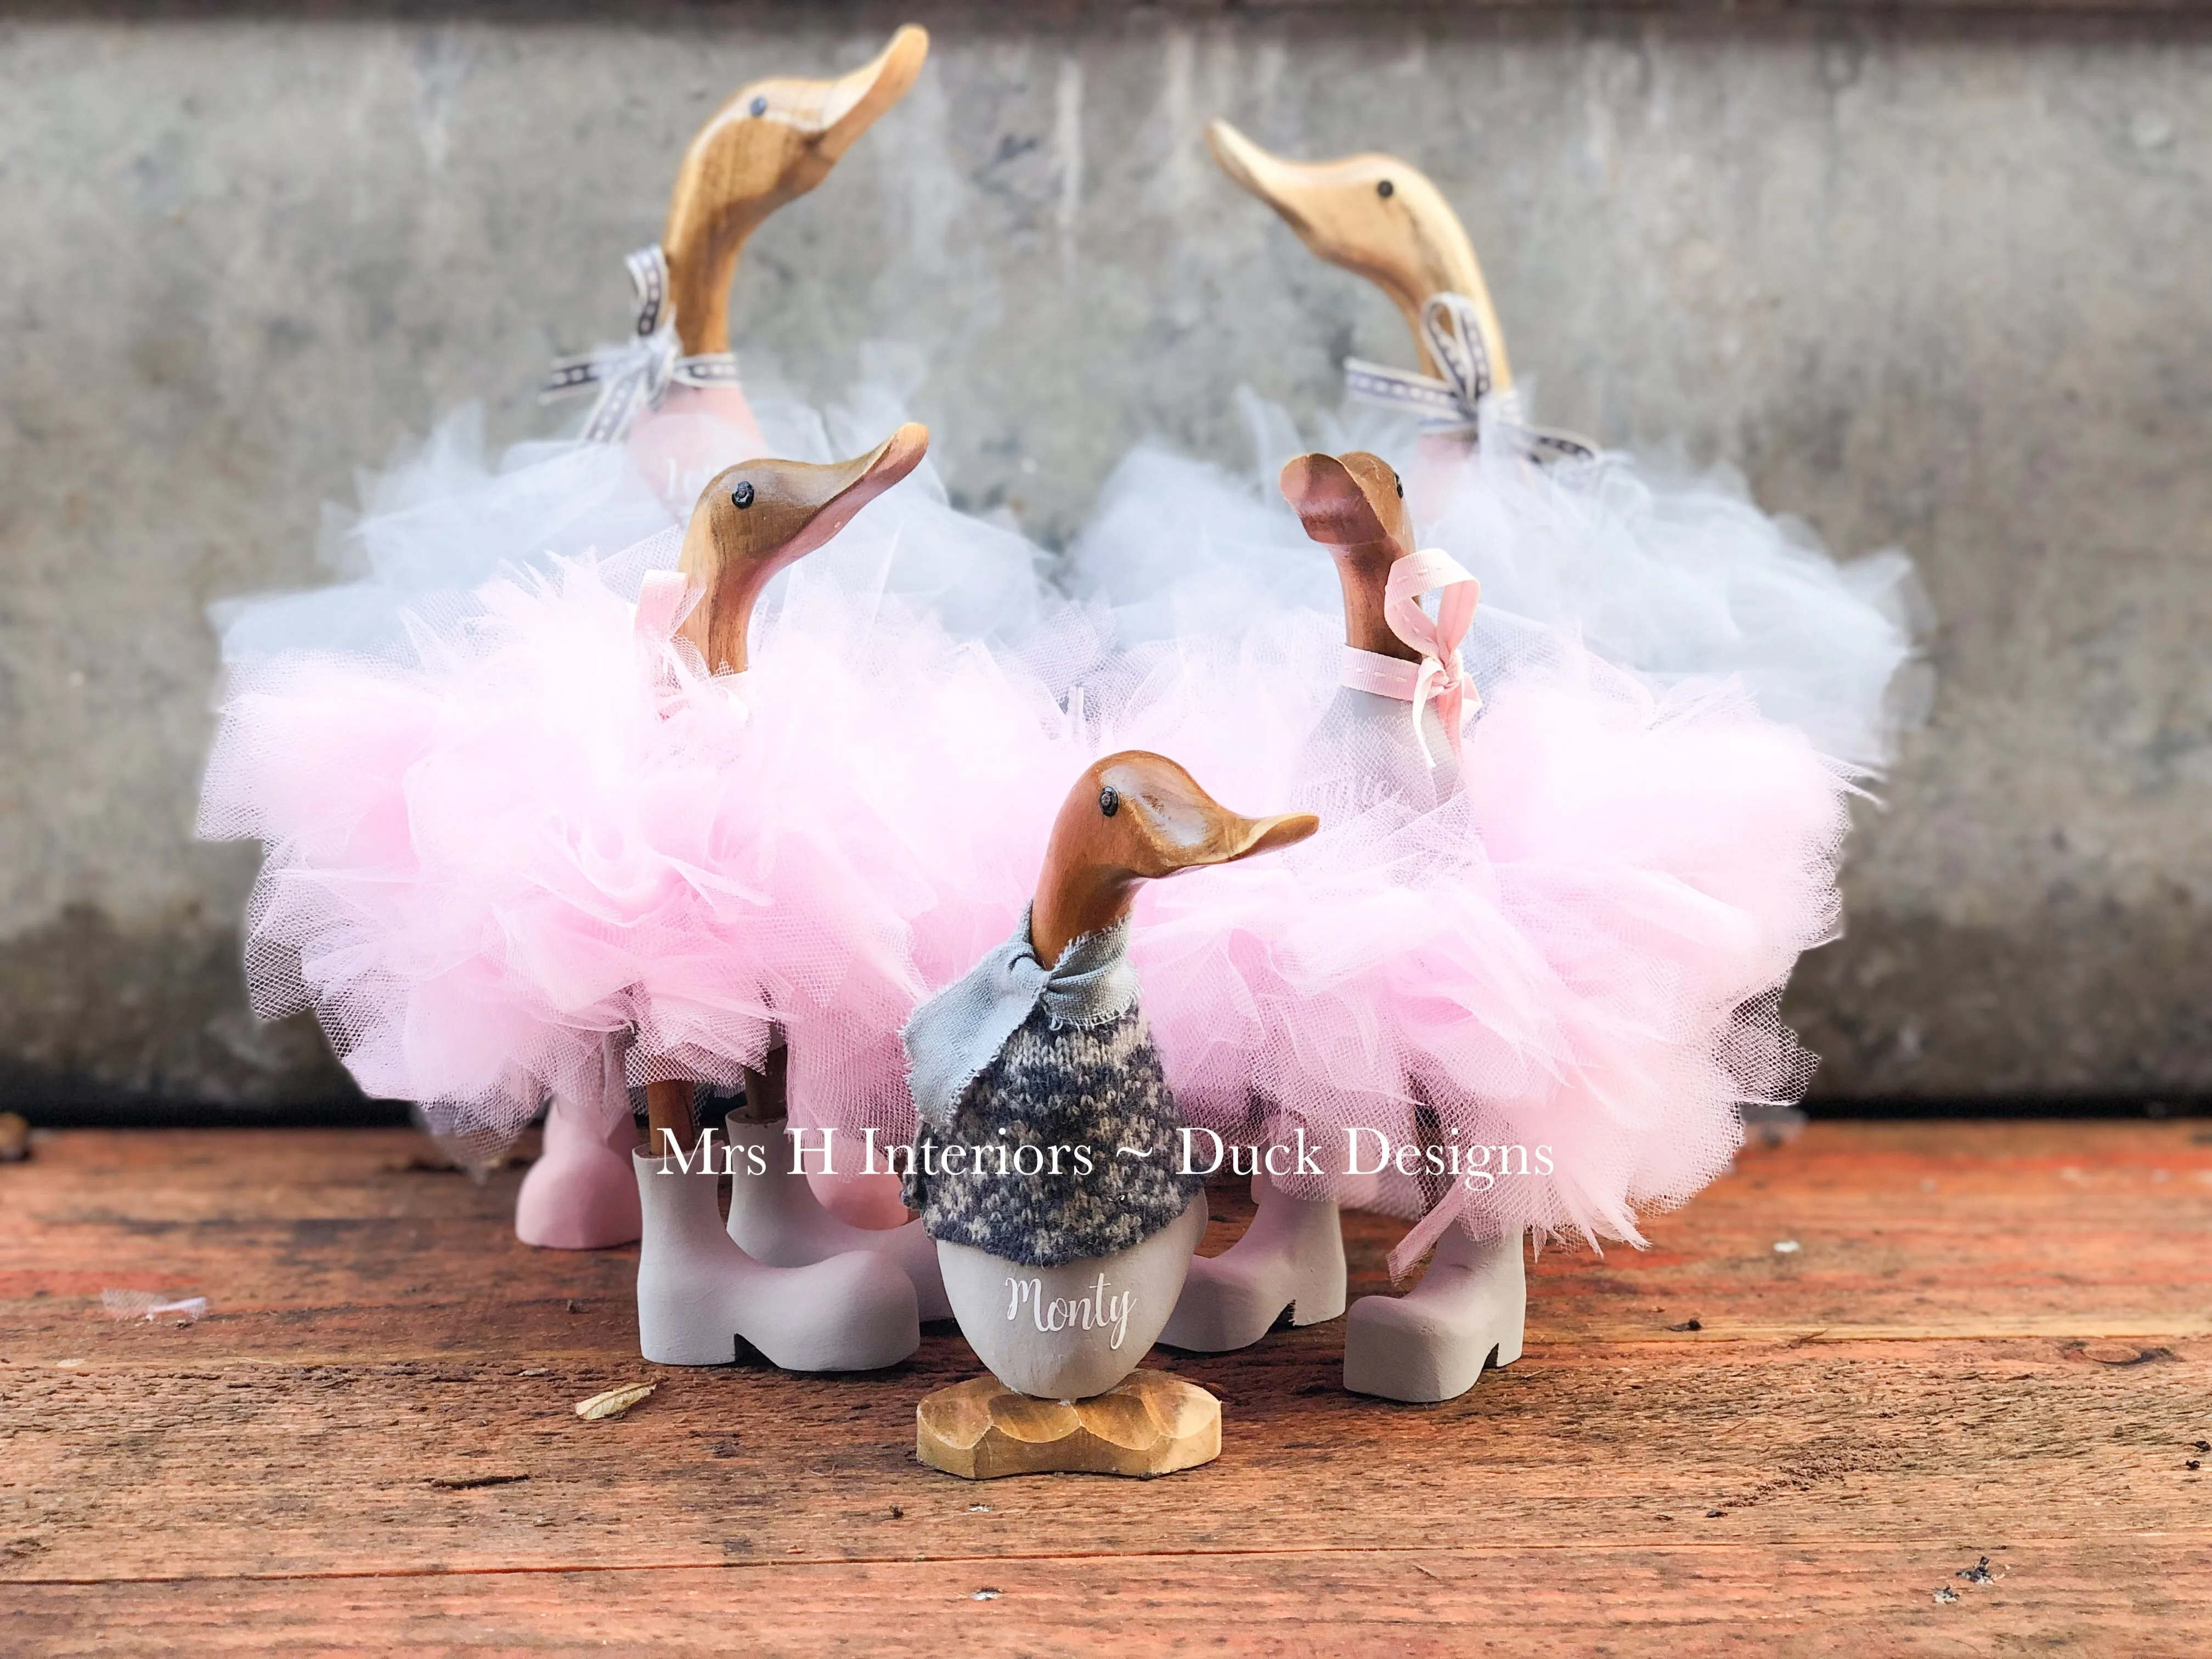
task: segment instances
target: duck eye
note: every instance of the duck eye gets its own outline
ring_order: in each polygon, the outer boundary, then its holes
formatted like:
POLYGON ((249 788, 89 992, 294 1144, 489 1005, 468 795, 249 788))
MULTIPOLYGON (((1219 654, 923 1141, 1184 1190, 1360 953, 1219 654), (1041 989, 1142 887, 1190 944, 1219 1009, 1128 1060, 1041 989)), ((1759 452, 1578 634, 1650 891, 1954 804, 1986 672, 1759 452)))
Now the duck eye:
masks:
POLYGON ((1376 188, 1378 197, 1387 199, 1395 194, 1395 185, 1391 180, 1386 179, 1378 182, 1376 188))
POLYGON ((749 481, 740 481, 732 491, 731 499, 734 506, 741 509, 749 508, 756 498, 754 487, 749 481))
POLYGON ((1103 815, 1110 817, 1117 814, 1120 804, 1120 796, 1115 789, 1109 786, 1101 789, 1098 799, 1098 805, 1103 815))
POLYGON ((765 95, 756 95, 750 101, 749 107, 750 116, 757 118, 763 116, 767 112, 769 106, 769 100, 765 95))

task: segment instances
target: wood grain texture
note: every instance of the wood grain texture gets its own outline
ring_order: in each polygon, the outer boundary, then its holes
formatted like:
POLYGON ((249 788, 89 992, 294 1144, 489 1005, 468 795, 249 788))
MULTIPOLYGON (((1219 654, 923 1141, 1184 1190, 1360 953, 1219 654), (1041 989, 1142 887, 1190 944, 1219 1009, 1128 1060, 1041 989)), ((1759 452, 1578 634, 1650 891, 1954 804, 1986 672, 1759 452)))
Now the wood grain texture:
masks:
POLYGON ((1421 653, 1400 638, 1386 619, 1386 591, 1391 566, 1413 552, 1412 529, 1402 483, 1389 464, 1372 453, 1356 451, 1341 457, 1315 453, 1293 458, 1281 470, 1279 486, 1311 538, 1328 550, 1340 578, 1347 647, 1406 661, 1419 661, 1421 653))
POLYGON ((678 631, 696 647, 712 673, 742 672, 747 668, 750 619, 759 596, 776 574, 836 537, 867 503, 908 476, 927 452, 928 430, 918 422, 905 422, 873 451, 829 465, 756 457, 720 472, 703 489, 686 525, 678 568, 701 596, 678 631))
MULTIPOLYGON (((518 1168, 472 1185, 402 1131, 54 1133, 0 1179, 0 1652, 601 1650, 1030 1653, 1794 1653, 2203 1652, 2212 1636, 2212 1474, 2186 1468, 2212 1432, 2212 1132, 2197 1124, 1820 1124, 1653 1224, 1650 1252, 1546 1252, 1532 1277, 1528 1357, 1442 1407, 1393 1406, 1344 1394, 1337 1322, 1279 1334, 1243 1354, 1151 1358, 1224 1401, 1223 1455, 1205 1468, 1143 1485, 1068 1474, 970 1486, 915 1462, 915 1402, 976 1367, 949 1326, 890 1373, 799 1380, 762 1368, 659 1369, 635 1358, 630 1253, 531 1252, 507 1231, 518 1168), (207 1294, 214 1310, 198 1325, 110 1323, 97 1310, 106 1286, 207 1294), (660 1387, 622 1420, 580 1423, 575 1401, 631 1379, 660 1387), (1987 1554, 1991 1583, 1957 1577, 1987 1554)), ((1353 1218, 1354 1293, 1380 1290, 1392 1225, 1353 1218)), ((1209 1250, 1226 1245, 1248 1207, 1219 1193, 1209 1250)))
POLYGON ((1562 13, 1582 15, 1713 14, 1745 19, 1780 15, 1876 14, 1903 17, 1960 15, 1991 18, 2070 15, 2106 15, 2200 16, 2203 0, 1164 0, 1164 9, 1188 13, 1219 12, 1232 9, 1260 13, 1331 13, 1380 17, 1462 12, 1562 13))
POLYGON ((1218 1456, 1222 1430, 1219 1401, 1200 1387, 1164 1372, 1140 1369, 1100 1395, 1073 1401, 1042 1399, 1015 1392, 988 1375, 926 1395, 917 1407, 916 1456, 926 1465, 963 1478, 979 1480, 1038 1474, 1084 1473, 1146 1479, 1186 1470, 1218 1456))
POLYGON ((727 315, 730 287, 738 259, 749 237, 775 210, 818 186, 852 143, 910 88, 927 54, 927 31, 908 24, 871 62, 842 76, 822 81, 777 76, 742 88, 695 136, 679 167, 663 235, 678 337, 686 354, 716 353, 729 349, 727 315))

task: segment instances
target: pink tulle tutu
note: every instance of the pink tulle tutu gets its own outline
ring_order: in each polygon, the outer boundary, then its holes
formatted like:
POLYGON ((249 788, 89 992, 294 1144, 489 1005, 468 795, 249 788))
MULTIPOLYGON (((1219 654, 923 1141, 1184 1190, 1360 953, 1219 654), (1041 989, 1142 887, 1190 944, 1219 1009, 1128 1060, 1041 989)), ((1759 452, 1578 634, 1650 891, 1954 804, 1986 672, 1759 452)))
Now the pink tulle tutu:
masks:
MULTIPOLYGON (((325 652, 291 652, 236 668, 203 794, 202 833, 263 840, 267 859, 250 911, 249 974, 264 1015, 313 1006, 337 1050, 366 1091, 423 1103, 434 1127, 482 1155, 519 1132, 550 1093, 599 1098, 600 1054, 611 1038, 624 1046, 632 1082, 677 1076, 727 1085, 787 1042, 794 1120, 898 1128, 909 1122, 898 1032, 930 972, 948 976, 1013 925, 1053 798, 1072 768, 1070 728, 1040 672, 951 638, 896 600, 797 568, 756 626, 749 672, 718 678, 623 596, 677 549, 672 533, 611 562, 558 562, 548 574, 509 573, 407 623, 414 662, 325 652), (975 794, 983 775, 1029 782, 1026 812, 1011 793, 975 794)), ((1090 643, 1078 612, 1059 633, 1038 635, 1039 663, 1080 661, 1090 643)))
POLYGON ((1284 1189, 1431 1219, 1413 1251, 1451 1220, 1485 1237, 1533 1227, 1554 1235, 1639 1241, 1638 1211, 1680 1203, 1723 1170, 1740 1141, 1740 1103, 1795 1098, 1812 1069, 1775 1007, 1798 953, 1831 936, 1838 921, 1836 864, 1847 822, 1845 773, 1797 732, 1759 716, 1739 684, 1707 680, 1657 690, 1553 634, 1491 612, 1468 647, 1484 706, 1468 724, 1455 787, 1448 755, 1432 773, 1415 746, 1407 704, 1335 688, 1334 630, 1314 617, 1279 619, 1232 647, 1163 647, 1119 704, 1115 743, 1150 739, 1231 804, 1320 811, 1322 831, 1285 854, 1152 884, 1139 901, 1132 948, 1157 1042, 1187 1115, 1231 1143, 1292 1143, 1301 1127, 1325 1173, 1280 1179, 1284 1189), (1371 1176, 1384 1145, 1529 1148, 1526 1174, 1461 1182, 1426 1167, 1371 1176), (1302 723, 1312 729, 1294 746, 1279 734, 1302 723))

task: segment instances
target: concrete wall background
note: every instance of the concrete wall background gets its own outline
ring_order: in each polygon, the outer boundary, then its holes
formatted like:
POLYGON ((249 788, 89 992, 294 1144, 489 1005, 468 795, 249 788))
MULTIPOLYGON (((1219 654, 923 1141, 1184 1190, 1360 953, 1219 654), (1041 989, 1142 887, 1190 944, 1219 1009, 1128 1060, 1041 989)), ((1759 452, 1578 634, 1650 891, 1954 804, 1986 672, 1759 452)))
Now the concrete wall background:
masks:
MULTIPOLYGON (((1485 258, 1516 356, 1550 418, 1620 443, 1669 438, 1746 470, 1764 504, 1803 514, 1842 551, 1899 542, 1914 552, 1939 616, 1937 707, 1853 843, 1850 938, 1807 962, 1792 997, 1833 1095, 2212 1091, 2212 25, 2191 20, 1771 18, 1529 13, 1076 11, 999 18, 914 5, 937 40, 924 80, 816 193, 770 222, 739 274, 739 348, 818 394, 835 393, 870 335, 921 347, 934 371, 916 399, 957 491, 1062 541, 1117 455, 1145 433, 1241 464, 1233 390, 1245 382, 1304 412, 1333 405, 1343 354, 1405 359, 1396 315, 1216 174, 1199 137, 1215 112, 1294 154, 1392 149, 1429 170, 1458 206, 1485 258)), ((0 1088, 34 1099, 301 1102, 343 1091, 313 1030, 256 1027, 244 1010, 234 939, 251 851, 195 845, 189 827, 216 662, 202 607, 222 595, 313 581, 319 506, 456 403, 482 398, 495 438, 551 428, 530 395, 548 357, 614 335, 625 320, 620 255, 656 234, 672 162, 694 125, 744 79, 860 62, 906 12, 864 6, 411 21, 352 18, 0 21, 0 1088)))

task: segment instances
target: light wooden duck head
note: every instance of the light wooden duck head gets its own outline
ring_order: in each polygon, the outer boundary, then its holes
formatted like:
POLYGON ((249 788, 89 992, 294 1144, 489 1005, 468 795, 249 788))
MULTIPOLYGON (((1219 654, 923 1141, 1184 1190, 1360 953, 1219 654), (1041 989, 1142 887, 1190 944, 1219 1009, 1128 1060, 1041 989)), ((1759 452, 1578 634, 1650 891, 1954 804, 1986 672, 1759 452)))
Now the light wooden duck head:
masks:
POLYGON ((1224 120, 1215 119, 1208 126, 1208 143, 1216 160, 1232 179, 1272 207, 1316 255, 1374 282, 1396 303, 1412 331, 1425 373, 1439 373, 1421 332, 1422 310, 1430 296, 1444 291, 1462 294, 1474 302, 1497 392, 1509 391, 1513 382, 1502 334, 1479 262, 1464 229, 1441 191, 1418 169, 1395 157, 1373 152, 1322 162, 1295 162, 1261 149, 1224 120))
POLYGON ((907 24, 872 63, 828 81, 782 77, 761 80, 741 89, 696 134, 679 169, 663 239, 678 337, 686 355, 728 350, 728 294, 735 265, 748 237, 772 212, 818 185, 852 143, 911 86, 927 56, 929 38, 921 27, 907 24))
POLYGON ((826 465, 763 458, 741 463, 718 474, 704 489, 686 528, 679 564, 681 573, 704 593, 678 631, 700 650, 711 672, 739 672, 747 667, 747 629, 757 596, 777 572, 830 541, 869 502, 910 473, 927 453, 927 428, 909 422, 868 454, 826 465))
POLYGON ((1307 812, 1249 819, 1216 803, 1182 765, 1157 754, 1131 750, 1109 756, 1090 767, 1067 795, 1052 831, 1031 911, 1031 939, 1040 961, 1051 965, 1073 939, 1111 927, 1127 914, 1138 884, 1194 867, 1231 862, 1296 843, 1316 833, 1320 820, 1307 812))
POLYGON ((1418 660, 1419 653, 1399 638, 1388 624, 1383 606, 1389 566, 1414 550, 1402 482, 1389 464, 1372 453, 1354 451, 1340 457, 1315 453, 1295 458, 1284 467, 1279 482, 1282 494, 1299 516, 1310 537, 1329 550, 1336 567, 1343 598, 1346 644, 1358 649, 1408 661, 1418 660))

